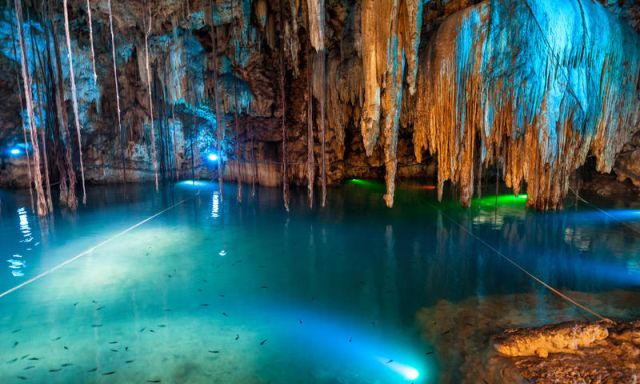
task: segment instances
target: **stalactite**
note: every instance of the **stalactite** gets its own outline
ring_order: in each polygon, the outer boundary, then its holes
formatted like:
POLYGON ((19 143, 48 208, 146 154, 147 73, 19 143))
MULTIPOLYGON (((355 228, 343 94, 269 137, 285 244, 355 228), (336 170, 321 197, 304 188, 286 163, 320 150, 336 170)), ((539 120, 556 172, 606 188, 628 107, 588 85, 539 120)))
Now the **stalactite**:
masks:
POLYGON ((97 78, 95 60, 95 56, 93 36, 93 27, 91 9, 90 0, 87 0, 87 11, 89 30, 90 43, 91 53, 90 57, 92 64, 92 68, 94 84, 97 84, 97 78))
MULTIPOLYGON (((242 203, 242 170, 244 169, 243 164, 241 161, 240 138, 240 134, 238 114, 237 80, 237 79, 234 73, 233 80, 234 115, 235 135, 236 137, 235 148, 237 167, 237 201, 242 203)), ((233 26, 234 36, 234 58, 236 62, 238 61, 240 54, 238 47, 239 41, 239 37, 237 34, 237 27, 233 26)), ((234 13, 233 2, 232 4, 232 13, 234 13)))
POLYGON ((313 62, 312 58, 313 53, 309 51, 307 62, 308 81, 307 90, 307 101, 308 105, 307 112, 308 127, 307 134, 307 179, 308 199, 309 207, 313 209, 314 188, 315 170, 314 147, 313 115, 313 62))
POLYGON ((280 39, 279 44, 279 81, 282 112, 281 120, 282 126, 282 183, 284 207, 287 212, 289 211, 289 183, 288 176, 287 153, 287 138, 286 115, 287 110, 286 107, 285 68, 284 49, 285 39, 284 32, 284 22, 282 0, 279 0, 278 21, 280 30, 279 35, 280 39))
POLYGON ((326 206, 327 185, 326 170, 327 163, 326 158, 326 139, 325 118, 326 82, 326 52, 323 50, 317 52, 319 66, 318 70, 320 82, 319 100, 320 130, 321 152, 321 208, 326 206))
POLYGON ((78 108, 76 87, 73 66, 73 56, 70 37, 68 12, 67 5, 67 0, 63 1, 66 41, 68 54, 71 88, 72 104, 73 106, 78 145, 82 187, 83 191, 83 204, 86 204, 86 194, 83 159, 82 149, 81 130, 79 119, 79 113, 78 108))
POLYGON ((37 135, 33 106, 31 80, 29 72, 29 67, 27 58, 26 45, 24 39, 24 33, 21 20, 22 12, 22 7, 21 0, 15 0, 15 5, 16 19, 18 27, 18 37, 20 50, 21 68, 24 90, 24 94, 29 122, 29 129, 30 139, 33 150, 33 177, 36 193, 36 209, 38 216, 46 216, 48 211, 47 205, 42 184, 40 157, 40 152, 37 135))
POLYGON ((218 70, 217 59, 218 55, 217 38, 217 29, 214 22, 214 5, 213 1, 210 1, 211 23, 211 29, 210 36, 212 44, 212 56, 213 66, 212 71, 213 79, 214 105, 216 125, 217 146, 218 162, 217 160, 218 175, 218 179, 220 199, 223 199, 223 186, 222 163, 223 159, 222 154, 222 141, 224 140, 225 132, 225 128, 224 115, 221 109, 220 101, 218 93, 218 70))
POLYGON ((48 160, 46 140, 46 125, 43 112, 43 98, 41 94, 40 83, 42 82, 44 86, 44 70, 43 63, 37 49, 35 42, 34 34, 32 32, 31 37, 31 44, 33 55, 32 65, 35 76, 36 91, 38 107, 38 118, 41 126, 40 130, 40 134, 42 142, 42 152, 45 174, 46 196, 47 208, 49 213, 53 213, 53 208, 48 160), (37 77, 38 72, 38 68, 41 75, 41 80, 37 77), (40 61, 36 62, 37 57, 40 61))
MULTIPOLYGON (((326 62, 325 39, 325 7, 324 0, 307 0, 307 4, 309 19, 309 32, 311 44, 316 53, 314 69, 315 81, 310 78, 310 82, 315 83, 317 88, 317 94, 319 101, 319 118, 321 149, 321 159, 320 163, 321 181, 321 206, 325 208, 326 202, 326 140, 325 117, 326 89, 326 62)), ((308 144, 313 146, 313 127, 310 119, 309 133, 310 137, 308 144)), ((312 179, 309 192, 311 197, 313 185, 312 179)), ((313 149, 312 148, 309 156, 313 156, 313 149)), ((312 108, 310 103, 309 108, 311 114, 312 108)), ((315 175, 307 175, 312 178, 315 175)), ((310 98, 314 96, 311 93, 310 98)), ((313 162, 313 159, 308 160, 313 162)))
POLYGON ((118 126, 118 132, 115 133, 115 136, 120 138, 121 160, 123 179, 125 183, 127 182, 125 147, 126 140, 121 123, 121 115, 120 100, 118 76, 116 57, 116 53, 113 23, 111 0, 108 0, 108 4, 109 22, 111 39, 112 55, 116 101, 116 107, 118 126))
POLYGON ((613 159, 638 123, 637 83, 640 77, 640 46, 637 35, 623 26, 598 3, 575 0, 559 3, 551 1, 517 2, 495 0, 472 7, 447 18, 434 36, 424 70, 419 71, 414 128, 414 149, 419 160, 424 149, 437 157, 439 190, 447 179, 460 186, 462 205, 470 206, 474 183, 474 160, 477 156, 484 164, 503 158, 505 183, 518 194, 526 181, 527 204, 538 209, 557 209, 567 192, 570 173, 585 162, 588 152, 596 156, 598 172, 608 172, 613 164, 613 159), (605 40, 589 37, 596 33, 609 36, 605 40), (446 41, 452 44, 437 44, 446 41))
POLYGON ((152 162, 153 166, 156 192, 159 187, 158 176, 158 170, 156 146, 156 139, 154 125, 153 103, 152 99, 151 82, 151 74, 149 60, 148 38, 151 32, 152 24, 151 9, 149 5, 148 12, 148 16, 149 16, 147 28, 145 30, 145 59, 147 83, 148 95, 149 99, 150 119, 152 155, 152 162))
POLYGON ((72 160, 71 145, 71 137, 68 126, 69 126, 64 99, 64 80, 62 68, 60 48, 56 37, 57 33, 56 25, 53 21, 51 4, 49 4, 49 17, 52 34, 56 69, 56 91, 55 96, 56 110, 58 118, 58 124, 62 133, 62 140, 64 145, 65 153, 64 157, 66 172, 68 179, 68 186, 66 195, 61 188, 60 201, 69 208, 73 210, 77 209, 76 186, 76 175, 72 160))
MULTIPOLYGON (((29 182, 29 189, 31 206, 31 210, 35 212, 35 206, 33 192, 33 177, 32 170, 31 161, 28 149, 28 144, 26 132, 26 123, 23 116, 22 111, 24 111, 23 98, 21 88, 21 83, 20 79, 21 73, 18 69, 15 74, 16 76, 16 85, 18 90, 20 106, 20 120, 22 129, 24 146, 25 146, 25 152, 27 160, 27 166, 29 182)), ((12 41, 12 51, 13 57, 17 57, 17 50, 14 38, 12 41)), ((11 27, 11 35, 15 37, 15 31, 13 28, 13 23, 10 23, 11 27)), ((7 8, 10 9, 10 0, 7 0, 7 8)), ((19 21, 18 23, 19 27, 20 25, 19 21)))
POLYGON ((238 165, 237 172, 237 201, 242 203, 242 174, 241 169, 243 169, 241 161, 240 139, 239 130, 238 108, 237 93, 237 89, 236 80, 234 76, 233 82, 234 106, 234 117, 235 129, 236 141, 235 145, 236 159, 238 165))
POLYGON ((361 129, 366 155, 371 156, 380 135, 380 119, 384 120, 383 130, 386 174, 386 193, 384 198, 388 208, 393 205, 395 185, 395 175, 397 167, 396 150, 401 101, 403 86, 402 80, 405 62, 408 68, 409 93, 414 93, 422 21, 423 5, 421 0, 392 1, 380 0, 363 0, 361 12, 362 47, 364 85, 364 99, 361 120, 361 129))

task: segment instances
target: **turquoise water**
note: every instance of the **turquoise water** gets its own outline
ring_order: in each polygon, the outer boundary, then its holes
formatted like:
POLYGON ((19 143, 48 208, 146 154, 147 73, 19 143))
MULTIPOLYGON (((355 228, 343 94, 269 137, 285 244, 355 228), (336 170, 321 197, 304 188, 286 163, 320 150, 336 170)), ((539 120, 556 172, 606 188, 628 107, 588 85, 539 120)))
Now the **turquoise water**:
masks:
MULTIPOLYGON (((0 383, 42 382, 289 383, 436 383, 443 372, 460 368, 437 357, 444 341, 428 341, 416 321, 416 312, 444 300, 455 303, 469 298, 511 294, 551 295, 548 291, 481 243, 487 243, 557 289, 595 294, 619 289, 640 295, 640 205, 620 201, 615 208, 596 201, 605 211, 569 200, 564 212, 542 213, 526 210, 522 198, 488 196, 474 201, 474 207, 465 211, 450 199, 438 204, 430 185, 400 185, 394 210, 386 209, 382 201, 383 187, 378 183, 355 180, 329 190, 328 208, 308 210, 303 190, 292 190, 291 213, 283 212, 279 189, 259 188, 254 199, 245 188, 245 202, 236 203, 234 185, 225 186, 224 199, 213 184, 184 182, 165 187, 158 193, 145 186, 89 188, 88 205, 74 214, 59 211, 45 223, 30 214, 28 194, 0 190, 0 242, 3 262, 0 279, 0 319, 0 383), (168 208, 165 212, 125 233, 120 232, 168 208)), ((529 309, 531 324, 549 321, 544 307, 529 309)), ((566 316, 594 318, 579 310, 566 316)), ((628 308, 628 317, 637 316, 640 309, 628 308)))

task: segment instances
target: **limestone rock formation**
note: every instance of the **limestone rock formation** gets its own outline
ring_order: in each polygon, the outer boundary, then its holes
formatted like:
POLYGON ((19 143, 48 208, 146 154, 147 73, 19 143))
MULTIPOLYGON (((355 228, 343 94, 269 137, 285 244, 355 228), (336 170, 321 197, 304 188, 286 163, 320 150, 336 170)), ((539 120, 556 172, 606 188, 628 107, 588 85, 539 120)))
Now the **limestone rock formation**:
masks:
MULTIPOLYGON (((114 40, 110 39, 109 0, 67 0, 78 109, 87 181, 100 182, 150 180, 154 173, 154 156, 160 178, 209 177, 217 169, 207 159, 208 153, 219 152, 224 163, 247 162, 226 172, 228 178, 239 170, 244 180, 252 180, 260 167, 273 178, 281 169, 271 166, 287 158, 286 181, 319 186, 322 179, 333 185, 353 176, 386 178, 385 204, 392 207, 396 177, 429 177, 435 167, 440 194, 447 179, 459 186, 461 204, 468 205, 487 168, 498 169, 499 176, 517 193, 526 190, 529 205, 543 210, 561 207, 572 173, 593 155, 599 172, 615 170, 618 177, 638 181, 637 144, 626 145, 640 122, 640 68, 639 7, 631 2, 463 0, 437 2, 420 0, 280 0, 161 0, 153 2, 111 0, 114 40), (116 84, 120 98, 122 129, 118 127, 116 84), (279 70, 279 53, 283 51, 284 71, 279 70), (285 71, 282 88, 279 74, 285 71)), ((66 168, 79 168, 79 150, 73 147, 73 158, 65 162, 64 124, 75 133, 70 73, 66 54, 61 55, 58 75, 54 44, 66 49, 61 2, 38 0, 24 2, 24 28, 29 62, 40 62, 50 73, 30 65, 31 77, 43 90, 43 121, 36 120, 38 130, 45 129, 52 181, 68 179, 66 168), (61 89, 65 99, 56 109, 55 96, 61 89)), ((0 15, 0 65, 9 71, 0 75, 5 110, 0 112, 0 143, 5 150, 22 141, 20 96, 16 94, 19 57, 10 49, 17 44, 14 7, 2 4, 0 15)), ((4 154, 0 184, 15 183, 26 162, 4 154)))

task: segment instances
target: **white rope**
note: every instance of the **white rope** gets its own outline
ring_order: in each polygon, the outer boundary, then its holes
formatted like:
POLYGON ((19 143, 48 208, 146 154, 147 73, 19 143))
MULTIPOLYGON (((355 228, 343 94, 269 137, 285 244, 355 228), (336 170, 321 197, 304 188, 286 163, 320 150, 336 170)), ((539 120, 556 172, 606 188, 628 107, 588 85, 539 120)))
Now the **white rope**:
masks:
POLYGON ((494 252, 508 262, 540 284, 561 298, 601 320, 607 321, 611 321, 611 320, 565 294, 550 285, 526 269, 518 263, 472 232, 464 226, 436 207, 429 203, 426 203, 429 205, 435 210, 441 213, 443 216, 456 225, 466 233, 474 238, 483 245, 494 252))
POLYGON ((1 293, 0 294, 0 298, 5 296, 38 280, 73 262, 79 259, 87 256, 97 249, 118 238, 128 233, 159 216, 191 199, 192 198, 186 198, 163 210, 112 236, 94 246, 71 258, 31 278, 20 284, 1 293))

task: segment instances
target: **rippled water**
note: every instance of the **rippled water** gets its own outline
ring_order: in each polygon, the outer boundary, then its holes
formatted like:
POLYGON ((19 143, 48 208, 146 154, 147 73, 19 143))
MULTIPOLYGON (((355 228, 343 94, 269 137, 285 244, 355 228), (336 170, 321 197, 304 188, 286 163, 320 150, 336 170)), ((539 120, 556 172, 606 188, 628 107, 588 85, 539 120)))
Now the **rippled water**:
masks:
MULTIPOLYGON (((472 209, 465 210, 449 199, 437 204, 431 185, 401 185, 394 209, 386 209, 382 201, 383 187, 378 183, 356 180, 329 190, 328 208, 308 210, 303 190, 293 191, 290 214, 283 211, 279 189, 259 188, 253 200, 246 189, 244 203, 236 203, 234 186, 225 186, 224 199, 213 185, 204 182, 171 184, 158 193, 144 186, 90 188, 88 205, 75 214, 57 211, 53 218, 43 223, 30 214, 28 194, 0 190, 0 240, 3 263, 0 282, 0 344, 0 383, 30 382, 339 383, 431 383, 460 367, 438 357, 447 340, 427 341, 415 314, 444 300, 454 303, 505 294, 552 295, 536 282, 497 254, 496 250, 556 288, 593 294, 620 289, 640 294, 640 206, 625 201, 599 211, 569 199, 564 212, 540 213, 524 209, 524 199, 506 196, 477 198, 472 209), (123 234, 118 233, 168 208, 164 213, 123 234)), ((550 320, 543 305, 524 309, 533 325, 550 320)), ((574 309, 567 317, 592 316, 574 309)), ((627 316, 637 316, 638 309, 628 307, 627 316)))

